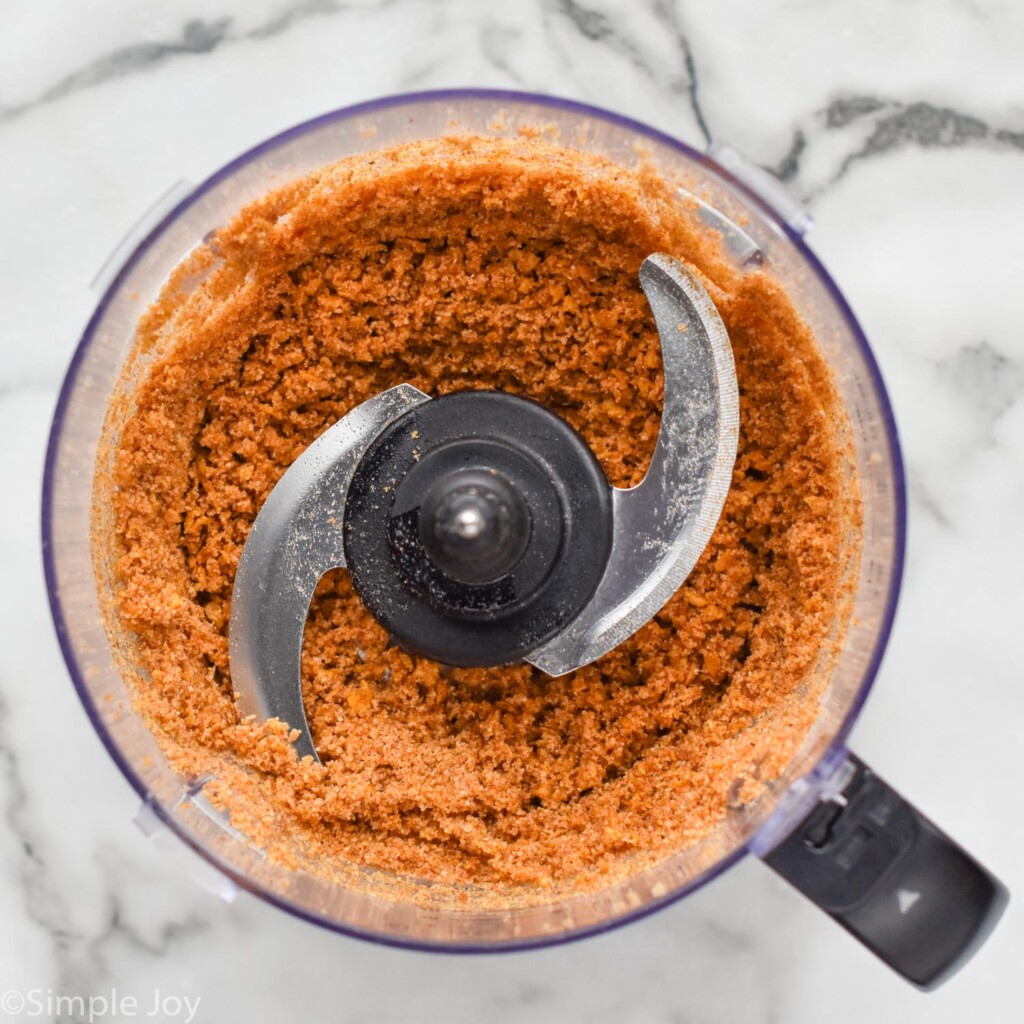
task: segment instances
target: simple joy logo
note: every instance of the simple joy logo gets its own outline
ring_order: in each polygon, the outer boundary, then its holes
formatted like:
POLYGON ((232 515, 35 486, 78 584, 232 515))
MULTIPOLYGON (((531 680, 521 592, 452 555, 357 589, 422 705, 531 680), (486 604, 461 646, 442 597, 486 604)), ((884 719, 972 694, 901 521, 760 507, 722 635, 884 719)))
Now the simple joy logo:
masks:
POLYGON ((162 992, 159 988, 146 996, 121 993, 115 987, 104 993, 74 995, 59 993, 49 989, 34 988, 25 990, 7 990, 0 998, 0 1014, 19 1020, 38 1017, 50 1019, 72 1019, 93 1024, 112 1019, 119 1020, 137 1018, 143 1020, 177 1021, 183 1024, 193 1024, 201 1002, 201 996, 185 996, 162 992))

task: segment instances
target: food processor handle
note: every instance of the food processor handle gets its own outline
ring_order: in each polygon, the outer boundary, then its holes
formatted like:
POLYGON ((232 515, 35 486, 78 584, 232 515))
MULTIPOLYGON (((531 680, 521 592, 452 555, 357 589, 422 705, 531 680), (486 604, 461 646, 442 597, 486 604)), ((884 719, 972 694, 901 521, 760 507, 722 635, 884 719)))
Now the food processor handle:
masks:
POLYGON ((839 782, 823 789, 819 800, 780 841, 761 854, 765 862, 907 980, 925 991, 943 983, 970 959, 995 927, 1010 898, 1003 884, 855 756, 847 752, 830 778, 839 782))

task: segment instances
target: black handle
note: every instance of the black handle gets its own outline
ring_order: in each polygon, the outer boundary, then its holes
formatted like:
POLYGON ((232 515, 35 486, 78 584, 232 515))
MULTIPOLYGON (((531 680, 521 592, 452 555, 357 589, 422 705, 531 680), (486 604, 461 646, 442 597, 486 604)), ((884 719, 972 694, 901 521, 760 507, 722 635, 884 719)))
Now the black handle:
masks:
POLYGON ((1005 886, 855 756, 848 754, 839 791, 820 801, 778 845, 763 857, 767 864, 814 902, 903 977, 925 991, 943 983, 970 959, 994 928, 1010 899, 1005 886))

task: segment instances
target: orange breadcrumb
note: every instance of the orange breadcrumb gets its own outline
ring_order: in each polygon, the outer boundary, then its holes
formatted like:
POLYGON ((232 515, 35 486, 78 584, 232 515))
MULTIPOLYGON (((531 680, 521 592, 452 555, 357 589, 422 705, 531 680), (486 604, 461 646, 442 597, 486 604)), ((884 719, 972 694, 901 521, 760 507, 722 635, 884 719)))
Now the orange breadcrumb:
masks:
POLYGON ((459 902, 466 886, 505 902, 539 899, 554 886, 597 887, 695 843, 781 772, 814 719, 824 673, 811 670, 841 637, 858 504, 836 428, 843 418, 826 364, 788 299, 765 271, 740 272, 664 181, 544 142, 463 137, 410 145, 347 159, 259 198, 184 263, 142 320, 122 395, 112 406, 97 490, 97 552, 101 574, 114 579, 110 629, 120 649, 137 705, 173 763, 184 775, 214 777, 205 790, 243 832, 284 862, 332 876, 354 865, 384 869, 374 877, 426 879, 459 902), (312 605, 303 653, 303 688, 309 722, 324 764, 297 761, 283 723, 240 722, 233 699, 227 645, 230 594, 238 558, 255 515, 286 467, 323 431, 370 396, 406 380, 431 395, 467 387, 505 389, 543 402, 584 434, 614 485, 639 482, 658 436, 662 387, 658 339, 636 274, 643 259, 656 250, 679 256, 705 281, 730 332, 741 392, 741 438, 732 487, 719 527, 689 580, 648 625, 595 664, 555 680, 526 665, 480 670, 450 669, 393 648, 339 570, 323 580, 312 605))

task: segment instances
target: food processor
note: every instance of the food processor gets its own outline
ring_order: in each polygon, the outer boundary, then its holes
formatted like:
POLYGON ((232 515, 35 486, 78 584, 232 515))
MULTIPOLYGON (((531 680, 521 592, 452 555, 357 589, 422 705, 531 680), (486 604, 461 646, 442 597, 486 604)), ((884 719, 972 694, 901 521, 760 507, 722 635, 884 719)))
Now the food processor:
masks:
MULTIPOLYGON (((845 740, 873 682, 891 629, 902 569, 905 528, 904 478, 893 418, 877 365, 848 304, 802 238, 810 220, 772 179, 723 146, 704 154, 637 122, 575 102, 498 91, 451 91, 394 97, 336 111, 284 132, 239 157, 198 187, 175 187, 116 252, 97 282, 101 297, 73 358, 56 409, 43 481, 43 551, 52 612, 63 653, 85 708, 109 752, 154 816, 239 886, 314 923, 366 939, 422 949, 481 951, 534 947, 591 934, 637 917, 693 892, 750 852, 762 859, 908 980, 924 990, 937 986, 967 961, 995 925, 1009 898, 1002 884, 847 749, 845 740), (593 892, 555 892, 550 900, 500 908, 438 905, 384 895, 270 859, 203 796, 209 778, 187 778, 175 771, 132 703, 106 616, 106 580, 94 570, 94 485, 107 411, 133 346, 139 318, 183 259, 248 203, 274 188, 350 155, 458 133, 504 137, 522 125, 540 125, 563 145, 632 169, 643 165, 680 184, 680 199, 716 234, 735 266, 764 268, 785 291, 829 364, 844 410, 863 516, 849 625, 835 659, 824 659, 816 720, 780 776, 747 802, 737 799, 710 836, 593 892)), ((346 566, 360 599, 401 646, 447 665, 483 665, 525 661, 554 676, 599 658, 648 621, 684 580, 705 547, 724 504, 736 452, 739 405, 728 337, 707 291, 680 262, 655 252, 641 266, 640 281, 659 332, 665 383, 658 440, 647 476, 629 491, 610 487, 583 439, 549 410, 523 398, 471 389, 433 398, 402 382, 358 405, 299 455, 269 496, 249 533, 235 579, 230 624, 231 673, 241 712, 288 723, 299 755, 318 757, 303 711, 299 668, 305 619, 316 582, 330 569, 346 566)))

